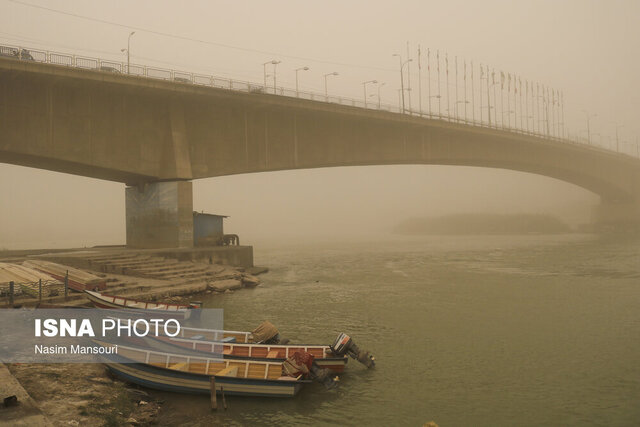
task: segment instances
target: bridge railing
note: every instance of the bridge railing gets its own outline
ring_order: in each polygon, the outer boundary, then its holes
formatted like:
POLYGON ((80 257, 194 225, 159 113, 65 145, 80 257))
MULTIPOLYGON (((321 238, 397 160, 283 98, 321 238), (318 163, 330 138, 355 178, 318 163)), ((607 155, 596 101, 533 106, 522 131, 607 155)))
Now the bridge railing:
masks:
POLYGON ((192 84, 236 91, 276 95, 367 109, 384 111, 420 117, 427 119, 458 123, 472 126, 502 130, 519 134, 533 136, 563 143, 582 144, 608 151, 614 151, 635 157, 640 157, 640 148, 637 144, 633 145, 624 144, 616 150, 612 150, 608 147, 599 146, 577 134, 566 133, 563 125, 556 122, 555 128, 546 127, 548 131, 540 131, 540 125, 533 126, 533 129, 525 129, 517 126, 505 126, 503 122, 471 119, 454 115, 420 111, 378 102, 299 90, 252 82, 148 66, 139 64, 130 64, 94 58, 16 46, 4 46, 0 47, 0 57, 11 57, 18 60, 33 61, 102 72, 108 72, 171 81, 181 84, 192 84))

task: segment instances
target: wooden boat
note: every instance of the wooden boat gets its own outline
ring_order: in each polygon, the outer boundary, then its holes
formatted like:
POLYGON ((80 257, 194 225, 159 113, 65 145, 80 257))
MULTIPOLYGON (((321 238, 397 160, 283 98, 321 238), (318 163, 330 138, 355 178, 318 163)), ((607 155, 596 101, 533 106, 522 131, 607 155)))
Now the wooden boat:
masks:
MULTIPOLYGON (((283 376, 283 363, 247 360, 224 360, 202 357, 187 356, 117 345, 117 354, 100 354, 101 359, 113 373, 123 379, 142 386, 160 390, 185 393, 210 394, 210 377, 215 376, 216 391, 220 391, 223 386, 225 395, 261 396, 270 397, 293 397, 300 391, 304 383, 311 382, 300 377, 283 376)), ((102 347, 113 347, 111 343, 96 340, 92 342, 102 347)))
POLYGON ((63 283, 68 274, 68 284, 69 288, 79 291, 105 289, 106 287, 106 280, 102 278, 82 270, 44 260, 38 260, 30 259, 22 263, 23 266, 43 272, 63 283))
POLYGON ((135 310, 136 314, 142 314, 146 316, 160 317, 161 318, 188 319, 200 313, 198 305, 192 304, 188 305, 150 302, 137 300, 118 296, 107 295, 96 292, 85 290, 84 292, 87 297, 93 304, 96 308, 110 309, 135 310))
POLYGON ((139 339, 147 346, 162 351, 174 352, 182 354, 187 350, 191 354, 209 355, 222 354, 224 359, 243 360, 257 360, 282 362, 296 352, 303 351, 311 354, 319 368, 325 368, 337 373, 343 373, 348 360, 346 356, 336 356, 327 345, 295 345, 242 343, 206 341, 200 339, 186 338, 174 338, 161 335, 159 336, 149 336, 139 339))
MULTIPOLYGON (((221 341, 231 341, 239 343, 253 343, 253 336, 251 332, 243 331, 208 329, 181 326, 175 338, 182 338, 197 339, 220 342, 221 341)), ((176 331, 172 325, 167 325, 167 331, 172 335, 174 335, 176 331)))

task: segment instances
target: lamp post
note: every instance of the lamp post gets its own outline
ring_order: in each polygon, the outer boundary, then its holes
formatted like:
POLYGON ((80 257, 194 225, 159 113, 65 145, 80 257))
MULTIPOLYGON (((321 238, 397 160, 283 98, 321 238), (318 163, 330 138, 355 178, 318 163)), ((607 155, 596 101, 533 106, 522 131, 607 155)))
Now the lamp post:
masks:
MULTIPOLYGON (((441 95, 429 95, 429 103, 431 102, 431 98, 435 98, 439 100, 441 99, 441 95)), ((438 113, 439 118, 441 115, 440 110, 438 113)), ((432 116, 430 113, 430 117, 432 116)))
POLYGON ((126 48, 127 54, 127 74, 130 74, 130 41, 131 37, 135 34, 135 31, 133 31, 129 34, 128 38, 127 49, 126 48))
POLYGON ((361 84, 363 84, 364 94, 364 106, 366 109, 367 105, 367 101, 366 86, 369 83, 376 84, 377 82, 377 80, 369 80, 371 81, 366 81, 361 84))
POLYGON ((593 117, 597 117, 597 114, 590 114, 585 110, 582 111, 586 114, 587 124, 587 137, 588 143, 590 146, 591 142, 590 121, 590 119, 593 117))
POLYGON ((267 85, 267 78, 266 65, 271 64, 275 65, 274 66, 274 88, 275 86, 275 66, 281 61, 272 60, 264 63, 263 64, 264 84, 265 91, 266 91, 267 85))
POLYGON ((328 101, 328 93, 327 78, 330 76, 337 76, 340 74, 337 72, 331 72, 333 73, 324 74, 324 78, 325 94, 325 101, 328 101))
POLYGON ((378 109, 382 108, 381 107, 381 100, 380 91, 381 87, 385 85, 385 83, 383 82, 378 84, 377 91, 378 109))
POLYGON ((618 129, 624 126, 622 125, 618 125, 618 124, 614 122, 615 127, 616 145, 616 152, 619 152, 619 140, 618 129))
POLYGON ((309 70, 309 67, 305 66, 306 67, 302 67, 295 70, 296 80, 296 96, 299 97, 298 80, 298 72, 302 70, 302 71, 306 71, 309 70))
POLYGON ((274 90, 274 94, 276 94, 276 77, 277 79, 276 72, 276 66, 282 61, 272 61, 273 67, 273 77, 274 81, 273 84, 274 90))
POLYGON ((410 62, 412 62, 412 59, 408 59, 408 60, 403 62, 402 59, 401 55, 396 53, 397 54, 392 54, 392 56, 397 56, 399 59, 400 68, 401 86, 401 95, 402 113, 405 113, 405 107, 404 88, 404 84, 403 69, 404 65, 410 62))

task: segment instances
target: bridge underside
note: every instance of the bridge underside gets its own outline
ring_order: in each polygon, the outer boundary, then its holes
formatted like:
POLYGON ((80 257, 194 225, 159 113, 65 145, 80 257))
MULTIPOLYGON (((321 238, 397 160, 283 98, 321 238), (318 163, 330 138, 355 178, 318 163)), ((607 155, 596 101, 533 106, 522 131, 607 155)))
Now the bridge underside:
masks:
POLYGON ((400 164, 464 165, 507 169, 545 175, 578 185, 601 196, 604 205, 597 217, 610 222, 640 218, 637 207, 640 196, 640 160, 592 147, 457 123, 439 121, 386 112, 263 94, 242 92, 0 58, 0 161, 127 183, 127 241, 132 246, 163 245, 184 246, 192 224, 185 218, 191 210, 191 179, 255 172, 340 166, 400 164))

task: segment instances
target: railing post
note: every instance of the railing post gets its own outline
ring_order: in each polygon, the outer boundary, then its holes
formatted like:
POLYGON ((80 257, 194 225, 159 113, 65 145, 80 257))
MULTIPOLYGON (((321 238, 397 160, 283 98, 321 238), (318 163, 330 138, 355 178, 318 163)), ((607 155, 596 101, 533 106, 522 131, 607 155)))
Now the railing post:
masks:
POLYGON ((9 286, 9 305, 12 306, 13 306, 14 302, 14 282, 12 281, 10 281, 9 286))
POLYGON ((211 410, 213 411, 217 411, 217 397, 215 379, 215 375, 210 376, 210 402, 211 410))
POLYGON ((42 279, 39 279, 39 300, 41 303, 42 299, 42 279))
POLYGON ((64 296, 65 300, 67 300, 68 294, 68 278, 69 274, 67 269, 64 281, 64 296))

